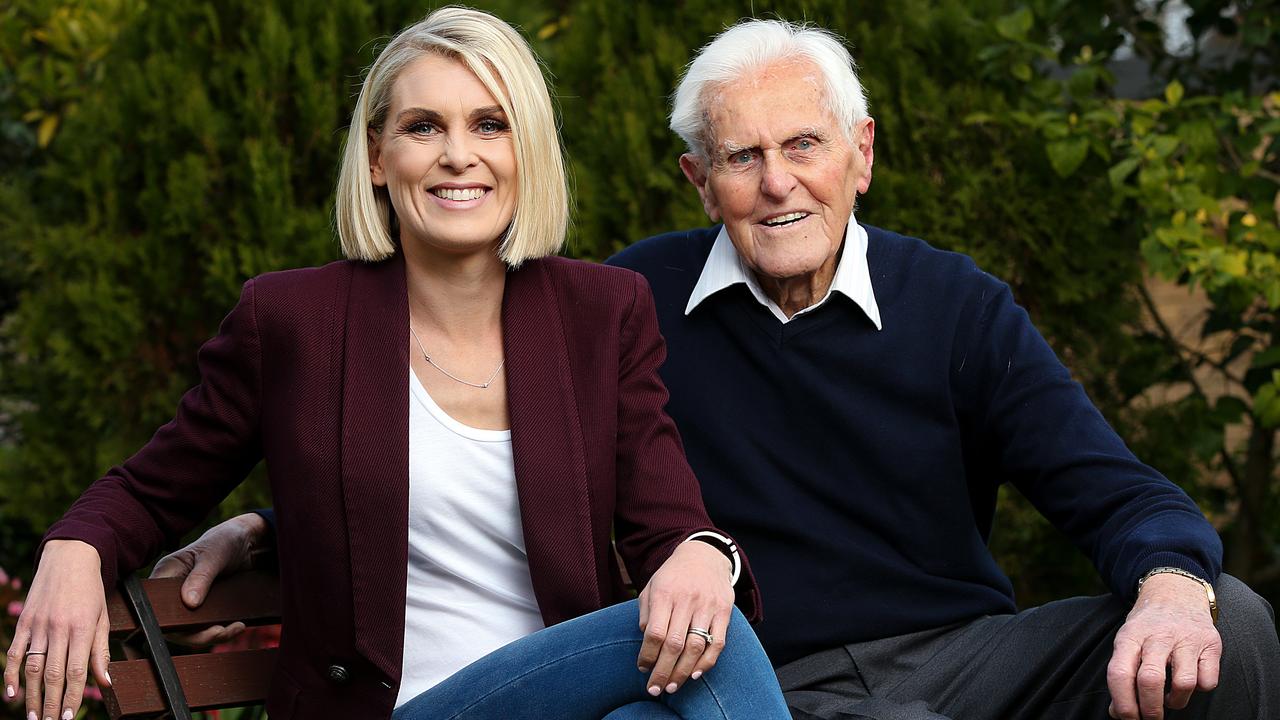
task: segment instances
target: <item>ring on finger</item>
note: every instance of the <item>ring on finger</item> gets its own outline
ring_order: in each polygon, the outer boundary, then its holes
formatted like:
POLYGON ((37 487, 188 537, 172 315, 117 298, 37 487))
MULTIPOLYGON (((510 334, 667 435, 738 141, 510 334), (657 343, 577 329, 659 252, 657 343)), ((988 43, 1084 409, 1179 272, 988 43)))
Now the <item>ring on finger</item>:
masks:
POLYGON ((690 627, 687 634, 702 637, 706 642, 709 645, 713 644, 714 637, 706 628, 690 627))

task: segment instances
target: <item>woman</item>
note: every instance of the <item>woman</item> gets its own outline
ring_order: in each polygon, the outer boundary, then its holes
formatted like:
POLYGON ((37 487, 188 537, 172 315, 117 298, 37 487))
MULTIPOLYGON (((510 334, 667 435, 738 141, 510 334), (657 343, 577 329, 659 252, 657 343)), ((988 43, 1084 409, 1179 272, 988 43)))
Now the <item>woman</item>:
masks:
POLYGON ((549 95, 530 49, 508 25, 485 13, 445 7, 403 32, 379 55, 364 83, 352 122, 339 181, 336 217, 347 262, 256 277, 200 356, 201 384, 184 396, 176 416, 139 453, 92 485, 48 535, 4 675, 11 698, 22 667, 31 717, 72 717, 79 704, 86 668, 107 683, 103 585, 137 568, 193 526, 262 458, 267 462, 276 509, 284 620, 279 663, 267 708, 273 717, 456 717, 787 717, 768 662, 733 603, 732 573, 749 615, 760 613, 753 582, 729 540, 711 529, 673 425, 661 410, 667 397, 656 372, 664 354, 647 285, 628 272, 549 257, 562 243, 568 215, 564 173, 549 95), (645 589, 637 601, 602 609, 626 598, 610 542, 612 532, 631 577, 645 589))

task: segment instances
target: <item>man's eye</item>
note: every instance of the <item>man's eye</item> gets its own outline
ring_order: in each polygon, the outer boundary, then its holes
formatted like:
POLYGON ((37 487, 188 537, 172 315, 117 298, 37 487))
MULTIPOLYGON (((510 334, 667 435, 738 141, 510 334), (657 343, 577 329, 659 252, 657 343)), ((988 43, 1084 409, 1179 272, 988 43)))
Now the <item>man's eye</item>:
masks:
POLYGON ((748 151, 742 151, 731 156, 731 161, 735 164, 748 164, 752 159, 752 154, 748 151))
POLYGON ((794 145, 795 149, 802 151, 807 151, 813 148, 814 144, 811 140, 807 139, 799 139, 794 145))

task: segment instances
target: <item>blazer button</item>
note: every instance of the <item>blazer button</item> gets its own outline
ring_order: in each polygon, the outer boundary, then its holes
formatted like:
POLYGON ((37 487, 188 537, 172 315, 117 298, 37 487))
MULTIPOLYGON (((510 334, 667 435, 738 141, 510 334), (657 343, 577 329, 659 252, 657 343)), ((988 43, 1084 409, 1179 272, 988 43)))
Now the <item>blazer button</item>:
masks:
POLYGON ((327 673, 329 680, 337 684, 344 684, 348 681, 350 676, 349 672, 344 666, 337 664, 333 664, 328 667, 327 673))

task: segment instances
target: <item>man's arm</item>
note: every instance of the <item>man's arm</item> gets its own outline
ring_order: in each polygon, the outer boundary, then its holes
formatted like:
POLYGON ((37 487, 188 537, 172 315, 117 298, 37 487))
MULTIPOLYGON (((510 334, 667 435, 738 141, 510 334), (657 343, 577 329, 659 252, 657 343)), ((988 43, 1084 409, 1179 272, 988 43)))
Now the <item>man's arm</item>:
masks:
POLYGON ((1116 596, 1136 603, 1117 635, 1108 674, 1113 716, 1124 718, 1162 718, 1164 707, 1183 708, 1194 690, 1215 687, 1222 644, 1209 612, 1209 598, 1202 583, 1170 572, 1151 576, 1138 595, 1138 581, 1155 568, 1173 567, 1212 583, 1221 570, 1222 543, 1195 503, 1179 488, 1132 455, 1058 359, 1002 283, 995 292, 989 287, 971 316, 978 319, 961 347, 971 373, 976 358, 981 369, 976 376, 953 375, 965 389, 964 407, 1002 480, 1012 481, 1042 513, 1088 554, 1116 596), (1173 689, 1165 698, 1166 666, 1173 689))

